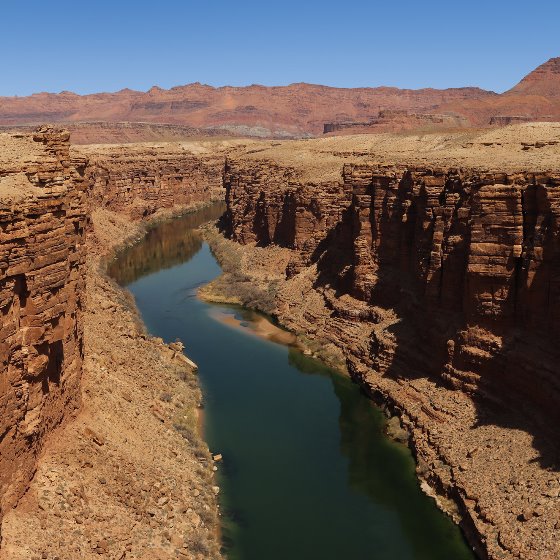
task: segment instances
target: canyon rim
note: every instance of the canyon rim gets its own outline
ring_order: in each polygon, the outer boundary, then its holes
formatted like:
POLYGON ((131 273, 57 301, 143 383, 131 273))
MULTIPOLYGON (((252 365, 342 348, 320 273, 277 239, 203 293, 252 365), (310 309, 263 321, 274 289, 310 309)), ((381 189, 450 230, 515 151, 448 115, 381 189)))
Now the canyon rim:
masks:
MULTIPOLYGON (((501 94, 482 88, 331 87, 300 82, 281 86, 210 86, 198 82, 176 87, 81 94, 68 91, 0 97, 0 560, 227 558, 233 549, 224 519, 235 509, 219 485, 220 476, 234 479, 240 466, 206 442, 205 424, 214 426, 205 402, 214 398, 193 358, 188 337, 154 336, 152 324, 125 285, 179 265, 206 246, 222 271, 209 282, 181 287, 181 296, 259 312, 260 333, 290 346, 292 364, 312 357, 352 380, 364 401, 384 413, 383 436, 411 448, 419 487, 461 530, 461 547, 484 560, 557 560, 560 556, 560 457, 558 443, 560 372, 560 58, 550 58, 501 94), (176 218, 192 214, 193 224, 182 230, 176 218), (137 246, 139 260, 117 260, 137 246), (119 284, 109 272, 116 262, 121 266, 119 284)), ((411 547, 406 558, 429 558, 411 547)), ((237 328, 246 327, 244 319, 229 319, 237 328)), ((250 522, 236 511, 239 528, 250 522)), ((393 522, 389 498, 385 518, 393 522)))

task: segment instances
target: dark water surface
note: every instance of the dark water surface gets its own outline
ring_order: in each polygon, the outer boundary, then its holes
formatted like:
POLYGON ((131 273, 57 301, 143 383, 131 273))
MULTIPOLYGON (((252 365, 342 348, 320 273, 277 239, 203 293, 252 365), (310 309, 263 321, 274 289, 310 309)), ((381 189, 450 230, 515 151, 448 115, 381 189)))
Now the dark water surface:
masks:
POLYGON ((185 343, 187 355, 197 363, 205 400, 205 436, 212 452, 224 454, 217 474, 223 518, 223 542, 230 560, 464 560, 474 558, 456 526, 419 489, 410 452, 383 436, 384 416, 349 380, 296 350, 249 334, 250 330, 227 325, 216 319, 216 307, 249 323, 255 316, 247 311, 206 304, 195 297, 197 288, 220 274, 219 265, 193 228, 220 215, 224 207, 215 206, 153 228, 142 243, 122 253, 110 268, 110 273, 133 293, 149 331, 169 342, 179 338, 185 343))

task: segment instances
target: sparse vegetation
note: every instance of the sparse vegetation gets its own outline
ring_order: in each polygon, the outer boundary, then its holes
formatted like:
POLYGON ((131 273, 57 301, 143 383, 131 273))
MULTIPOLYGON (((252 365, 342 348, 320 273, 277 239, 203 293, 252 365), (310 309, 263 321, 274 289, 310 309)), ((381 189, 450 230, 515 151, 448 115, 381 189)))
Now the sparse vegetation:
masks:
POLYGON ((203 228, 204 237, 209 244, 214 255, 222 267, 223 272, 220 276, 200 290, 200 295, 205 299, 219 303, 237 303, 253 309, 257 309, 272 316, 275 312, 277 294, 281 279, 269 279, 265 282, 259 283, 256 278, 242 272, 245 268, 242 261, 246 257, 242 247, 226 239, 218 232, 214 226, 210 225, 203 228))
POLYGON ((210 550, 206 537, 203 534, 197 533, 191 542, 189 547, 193 553, 202 555, 205 557, 209 556, 210 550))

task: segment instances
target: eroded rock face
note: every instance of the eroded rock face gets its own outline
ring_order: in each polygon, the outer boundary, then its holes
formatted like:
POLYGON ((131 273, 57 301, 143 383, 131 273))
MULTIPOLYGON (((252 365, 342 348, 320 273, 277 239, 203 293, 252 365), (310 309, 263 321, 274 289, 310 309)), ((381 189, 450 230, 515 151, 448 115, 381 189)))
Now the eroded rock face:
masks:
POLYGON ((406 360, 378 357, 385 354, 382 340, 373 336, 369 362, 381 375, 390 372, 406 376, 408 367, 438 376, 455 387, 471 392, 495 394, 500 400, 519 397, 533 400, 549 420, 559 417, 556 405, 560 400, 560 377, 557 370, 558 352, 554 344, 560 332, 560 174, 478 172, 458 169, 400 168, 371 165, 344 165, 341 183, 299 184, 291 171, 266 162, 229 162, 226 169, 227 208, 225 230, 238 243, 276 244, 297 250, 287 271, 288 277, 315 262, 319 269, 318 285, 326 285, 369 305, 394 310, 407 331, 388 354, 415 355, 414 364, 406 360))
MULTIPOLYGON (((410 167, 375 164, 348 164, 343 167, 339 184, 299 184, 295 170, 262 161, 238 160, 226 165, 227 210, 223 226, 229 237, 241 244, 279 245, 291 249, 283 280, 277 287, 275 312, 284 325, 345 360, 351 374, 369 394, 387 404, 409 430, 422 477, 457 504, 462 527, 482 558, 555 558, 559 545, 549 537, 560 524, 556 495, 548 496, 558 477, 558 454, 552 442, 557 436, 560 395, 560 352, 558 348, 560 296, 559 212, 560 175, 556 173, 496 172, 446 167, 435 169, 416 164, 410 167)), ((259 253, 267 250, 247 247, 260 273, 254 280, 266 292, 266 259, 259 253)))
POLYGON ((227 208, 223 221, 226 232, 231 238, 243 244, 253 243, 264 247, 272 243, 297 250, 295 256, 301 256, 301 263, 296 257, 290 266, 290 275, 301 269, 304 262, 309 262, 318 246, 342 220, 343 212, 349 205, 350 195, 344 185, 336 181, 322 182, 319 189, 316 184, 299 182, 293 170, 277 165, 271 161, 250 163, 246 161, 239 163, 231 160, 226 163, 224 178, 227 208))
POLYGON ((83 328, 82 315, 85 285, 84 261, 85 257, 84 231, 86 224, 85 208, 84 159, 69 157, 69 134, 44 127, 31 136, 0 137, 0 448, 0 515, 15 503, 26 488, 32 476, 46 436, 79 405, 83 349, 82 342, 83 328))
MULTIPOLYGON (((352 202, 348 211, 352 216, 351 235, 354 242, 350 291, 353 296, 374 305, 393 307, 409 331, 408 336, 397 337, 396 353, 426 356, 416 366, 421 371, 440 376, 451 385, 469 392, 488 395, 501 401, 531 401, 548 422, 558 418, 557 405, 560 398, 560 389, 557 365, 558 353, 553 341, 558 337, 560 301, 558 229, 560 225, 558 209, 560 179, 558 175, 479 173, 451 170, 414 169, 403 172, 347 166, 344 173, 345 185, 352 190, 352 202)), ((389 368, 400 368, 399 375, 406 376, 409 365, 406 360, 399 364, 377 364, 382 375, 389 368)))
POLYGON ((185 358, 159 341, 154 343, 138 331, 138 318, 100 270, 101 254, 127 240, 127 234, 138 238, 144 230, 130 218, 140 219, 167 208, 165 215, 223 196, 222 174, 225 157, 198 144, 189 151, 182 144, 84 149, 80 152, 70 148, 69 133, 46 127, 32 134, 0 134, 0 524, 4 530, 0 556, 7 558, 59 553, 73 555, 124 554, 123 541, 140 551, 162 544, 170 549, 184 546, 186 536, 206 546, 209 554, 218 555, 218 534, 209 528, 218 520, 214 494, 210 492, 211 473, 200 469, 200 454, 208 450, 184 445, 181 435, 176 430, 175 406, 159 399, 159 395, 178 384, 171 392, 184 406, 199 403, 199 392, 185 382, 185 358), (158 374, 138 385, 134 401, 127 389, 122 395, 110 387, 112 374, 118 376, 121 389, 128 373, 136 384, 139 370, 147 369, 158 374), (154 437, 145 437, 151 428, 166 452, 157 454, 163 462, 139 450, 146 442, 152 453, 154 437), (135 522, 140 511, 148 529, 153 516, 164 515, 171 525, 160 522, 158 535, 135 522), (83 382, 84 408, 95 411, 93 419, 87 413, 65 422, 80 405, 83 382), (139 412, 122 418, 122 403, 137 405, 139 412), (116 321, 117 303, 108 300, 118 298, 126 320, 116 321), (147 516, 145 500, 147 488, 155 494, 147 516), (131 472, 135 471, 136 498, 130 499, 131 472), (125 357, 131 353, 143 364, 135 369, 125 357), (124 469, 128 472, 118 492, 114 490, 124 469), (165 455, 174 446, 175 468, 165 455), (88 525, 80 540, 73 528, 88 525), (90 212, 100 208, 111 210, 93 212, 98 221, 95 228, 90 212), (107 347, 107 337, 117 337, 116 343, 107 347), (181 487, 184 497, 179 500, 175 487, 181 487), (133 417, 132 430, 122 427, 133 417), (195 512, 199 502, 204 519, 195 512), (135 431, 142 443, 132 442, 135 431), (119 512, 117 524, 111 510, 119 512), (132 537, 137 524, 138 539, 132 537), (86 267, 88 284, 86 308, 86 267), (195 516, 196 527, 188 521, 195 516), (183 504, 193 504, 194 512, 183 504), (164 443, 171 437, 176 444, 164 443), (28 527, 38 528, 31 535, 28 527))
POLYGON ((223 197, 222 175, 225 157, 219 150, 205 151, 199 144, 189 152, 183 145, 114 147, 80 152, 70 149, 69 132, 44 127, 30 134, 0 134, 0 523, 4 512, 16 504, 29 485, 45 442, 50 434, 79 407, 83 357, 83 313, 85 297, 85 232, 88 228, 89 212, 101 207, 138 219, 149 217, 158 210, 183 208, 223 197))
POLYGON ((86 173, 89 186, 88 198, 93 209, 97 207, 104 207, 114 211, 128 214, 133 218, 145 218, 161 209, 186 206, 223 197, 222 175, 224 163, 224 156, 218 153, 200 154, 192 154, 176 148, 146 147, 133 146, 129 148, 122 146, 103 151, 87 153, 89 161, 86 173))

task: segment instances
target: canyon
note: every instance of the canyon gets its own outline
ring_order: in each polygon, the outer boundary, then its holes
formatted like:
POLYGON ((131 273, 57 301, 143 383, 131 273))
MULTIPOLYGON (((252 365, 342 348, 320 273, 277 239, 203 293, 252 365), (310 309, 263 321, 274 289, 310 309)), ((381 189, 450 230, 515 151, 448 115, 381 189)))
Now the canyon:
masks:
POLYGON ((346 146, 354 145, 354 153, 341 151, 336 139, 271 147, 228 159, 225 174, 227 210, 220 225, 230 243, 213 233, 208 237, 218 257, 238 263, 225 278, 202 290, 205 297, 219 300, 225 292, 233 300, 265 309, 302 338, 320 357, 344 369, 408 431, 417 456, 419 476, 453 505, 446 504, 482 557, 553 559, 560 553, 552 536, 559 525, 558 451, 555 443, 559 392, 557 344, 560 291, 558 263, 559 125, 522 125, 471 137, 467 143, 462 135, 419 137, 347 137, 346 146), (544 147, 538 162, 529 162, 525 142, 514 142, 517 135, 544 147), (231 244, 244 246, 241 253, 231 244), (254 286, 249 298, 247 285, 254 286))
POLYGON ((347 373, 390 414, 389 428, 413 448, 423 488, 458 522, 481 558, 554 559, 560 552, 552 535, 560 527, 558 455, 554 441, 559 391, 557 338, 560 312, 560 283, 558 233, 560 205, 560 124, 528 123, 487 130, 339 136, 293 141, 210 138, 189 141, 70 146, 69 133, 44 126, 32 133, 1 134, 0 166, 2 351, 0 456, 1 468, 2 558, 40 558, 48 541, 61 559, 109 554, 151 558, 218 556, 217 513, 208 449, 190 431, 186 440, 175 427, 178 412, 192 419, 201 398, 191 367, 183 361, 181 347, 145 335, 131 300, 105 276, 104 267, 119 246, 141 238, 146 224, 225 196, 227 207, 218 230, 210 228, 205 233, 226 274, 202 290, 203 297, 239 302, 268 311, 297 335, 303 347, 347 373), (174 398, 162 398, 171 386, 174 398))
POLYGON ((366 88, 338 88, 302 83, 273 87, 254 85, 243 87, 214 87, 198 83, 174 87, 168 90, 155 86, 146 92, 124 89, 118 92, 81 95, 66 91, 57 94, 40 93, 25 97, 0 97, 0 126, 9 127, 45 123, 65 123, 71 130, 74 142, 116 142, 181 139, 196 136, 224 135, 287 138, 311 137, 322 134, 328 124, 327 130, 342 126, 355 128, 354 132, 395 132, 405 130, 431 130, 497 126, 514 122, 560 120, 560 58, 553 58, 541 65, 508 91, 499 94, 474 87, 455 88, 439 90, 430 88, 415 90, 388 87, 366 88))
POLYGON ((212 490, 212 459, 196 428, 201 397, 192 363, 182 355, 180 342, 169 346, 160 339, 147 336, 132 301, 103 273, 108 259, 122 245, 143 237, 147 220, 169 219, 173 215, 205 204, 221 195, 222 146, 184 145, 157 154, 143 146, 96 154, 76 152, 70 145, 70 133, 45 126, 30 134, 0 134, 1 259, 0 399, 2 414, 0 434, 0 558, 94 558, 107 553, 112 557, 165 558, 177 550, 185 558, 195 558, 197 550, 206 557, 219 555, 216 497, 212 490))
POLYGON ((156 212, 223 198, 222 176, 224 161, 223 151, 237 141, 226 141, 207 143, 191 143, 154 145, 150 144, 138 144, 119 146, 85 146, 74 150, 87 159, 88 165, 85 174, 89 186, 88 197, 92 208, 102 208, 137 219, 148 219, 156 212))

